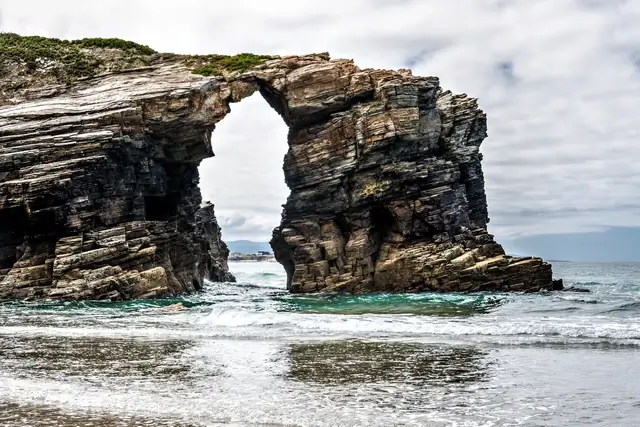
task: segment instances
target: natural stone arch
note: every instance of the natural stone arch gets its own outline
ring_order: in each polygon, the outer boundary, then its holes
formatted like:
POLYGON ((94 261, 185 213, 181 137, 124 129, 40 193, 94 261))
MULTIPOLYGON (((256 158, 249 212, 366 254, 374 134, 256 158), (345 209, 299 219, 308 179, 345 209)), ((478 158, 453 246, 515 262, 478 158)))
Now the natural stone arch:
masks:
POLYGON ((537 258, 511 259, 486 231, 488 219, 479 147, 486 134, 486 118, 473 99, 442 90, 436 77, 414 77, 409 70, 395 71, 360 69, 350 60, 330 60, 326 54, 277 58, 249 70, 216 77, 196 76, 182 64, 169 61, 124 73, 111 74, 63 87, 31 89, 0 109, 1 165, 0 210, 23 209, 31 226, 52 217, 53 235, 25 235, 18 260, 0 273, 0 296, 10 298, 41 297, 65 299, 150 297, 201 289, 203 279, 227 280, 226 251, 210 204, 202 206, 197 166, 202 159, 213 155, 210 137, 217 123, 230 111, 229 105, 259 91, 289 126, 289 150, 284 160, 285 180, 291 192, 271 241, 277 260, 287 269, 289 290, 296 292, 535 290, 552 287, 551 267, 537 258))

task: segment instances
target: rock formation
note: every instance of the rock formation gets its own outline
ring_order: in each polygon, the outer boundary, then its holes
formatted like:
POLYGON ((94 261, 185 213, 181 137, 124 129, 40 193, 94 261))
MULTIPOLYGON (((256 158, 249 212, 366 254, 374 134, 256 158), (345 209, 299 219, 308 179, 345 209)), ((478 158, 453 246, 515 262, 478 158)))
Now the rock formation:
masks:
POLYGON ((551 266, 538 258, 509 258, 486 230, 488 217, 479 147, 486 134, 486 118, 474 99, 442 90, 436 77, 416 77, 408 70, 360 69, 347 59, 332 60, 325 54, 283 57, 259 57, 254 55, 193 57, 152 53, 132 46, 105 47, 98 43, 47 41, 71 50, 86 63, 94 65, 95 73, 66 62, 69 55, 50 54, 47 61, 5 57, 0 82, 0 298, 117 299, 151 297, 201 289, 204 278, 228 281, 227 254, 210 204, 202 208, 197 167, 202 159, 213 156, 210 138, 216 124, 230 112, 230 105, 258 91, 289 125, 289 150, 284 160, 285 180, 291 192, 271 242, 277 260, 285 267, 291 292, 446 291, 532 291, 552 288, 551 266))

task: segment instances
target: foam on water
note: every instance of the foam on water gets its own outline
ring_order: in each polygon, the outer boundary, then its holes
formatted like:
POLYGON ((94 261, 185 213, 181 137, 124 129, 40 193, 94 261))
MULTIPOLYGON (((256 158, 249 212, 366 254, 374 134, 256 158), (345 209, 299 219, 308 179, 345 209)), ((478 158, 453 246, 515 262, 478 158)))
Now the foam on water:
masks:
POLYGON ((122 335, 146 336, 163 335, 264 338, 317 337, 368 338, 374 337, 458 339, 465 336, 473 336, 488 343, 501 341, 495 337, 530 336, 541 342, 545 336, 555 343, 561 337, 570 338, 625 340, 640 345, 640 295, 634 283, 620 284, 592 282, 582 282, 581 286, 591 288, 590 294, 553 293, 532 295, 495 294, 394 294, 340 295, 336 294, 290 295, 284 289, 285 275, 276 263, 236 263, 238 284, 208 284, 205 292, 197 295, 148 301, 116 302, 86 302, 55 304, 6 304, 0 308, 4 326, 0 334, 31 333, 55 334, 102 333, 110 334, 117 330, 122 335), (162 308, 180 303, 186 309, 178 312, 164 312, 162 308), (615 286, 615 293, 606 290, 615 286))
POLYGON ((632 406, 640 388, 624 381, 638 369, 640 353, 640 266, 585 266, 561 263, 555 266, 556 275, 565 279, 565 284, 589 288, 591 293, 497 294, 451 294, 291 295, 286 292, 284 271, 276 263, 231 263, 238 283, 208 283, 204 293, 152 301, 45 304, 8 303, 0 306, 0 403, 18 417, 14 404, 29 405, 33 413, 72 413, 94 425, 142 425, 265 425, 442 425, 600 425, 601 419, 584 405, 558 406, 558 402, 570 400, 578 393, 571 382, 584 383, 582 371, 626 385, 610 391, 616 399, 590 391, 580 397, 604 414, 615 403, 619 415, 610 415, 610 425, 621 425, 640 414, 640 406, 632 406), (182 304, 183 310, 169 311, 168 305, 182 304), (128 424, 117 416, 138 420, 128 424), (554 377, 563 377, 566 383, 555 383, 554 377), (344 409, 344 401, 352 402, 351 409, 344 409), (572 375, 570 361, 577 363, 572 375))

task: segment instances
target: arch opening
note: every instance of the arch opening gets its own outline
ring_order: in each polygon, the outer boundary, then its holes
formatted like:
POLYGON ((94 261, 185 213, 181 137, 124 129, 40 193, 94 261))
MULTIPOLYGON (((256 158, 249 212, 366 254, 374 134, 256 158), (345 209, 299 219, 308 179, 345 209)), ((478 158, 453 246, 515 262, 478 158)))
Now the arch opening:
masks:
MULTIPOLYGON (((259 252, 269 252, 270 256, 274 253, 269 243, 274 228, 280 225, 282 210, 290 191, 285 181, 283 169, 283 160, 288 150, 287 137, 289 129, 282 119, 282 112, 276 110, 270 96, 260 91, 231 105, 231 111, 217 124, 211 136, 211 145, 215 156, 203 160, 199 168, 200 178, 200 188, 203 200, 212 202, 215 206, 215 214, 230 252, 239 251, 255 255, 259 252)), ((230 269, 232 273, 237 266, 232 263, 230 269)), ((273 263, 281 268, 280 264, 273 263)))

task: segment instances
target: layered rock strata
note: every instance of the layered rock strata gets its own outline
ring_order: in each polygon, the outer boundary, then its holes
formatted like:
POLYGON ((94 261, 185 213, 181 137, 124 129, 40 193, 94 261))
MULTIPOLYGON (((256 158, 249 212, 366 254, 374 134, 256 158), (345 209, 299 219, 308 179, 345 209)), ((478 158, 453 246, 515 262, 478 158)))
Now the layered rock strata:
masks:
POLYGON ((277 260, 285 267, 291 292, 452 291, 529 291, 552 289, 551 266, 538 258, 510 258, 487 231, 488 215, 479 147, 486 135, 486 118, 474 99, 442 90, 436 77, 416 77, 408 70, 389 71, 357 68, 352 61, 319 54, 268 59, 244 71, 221 71, 212 76, 195 75, 188 63, 176 56, 154 57, 151 66, 103 74, 62 84, 33 84, 2 93, 0 111, 0 298, 105 299, 145 298, 199 290, 204 279, 231 280, 226 264, 228 251, 222 242, 211 204, 202 207, 197 167, 202 159, 213 156, 210 138, 216 124, 230 112, 230 105, 259 91, 289 126, 289 150, 284 160, 285 181, 292 191, 271 242, 277 260))

